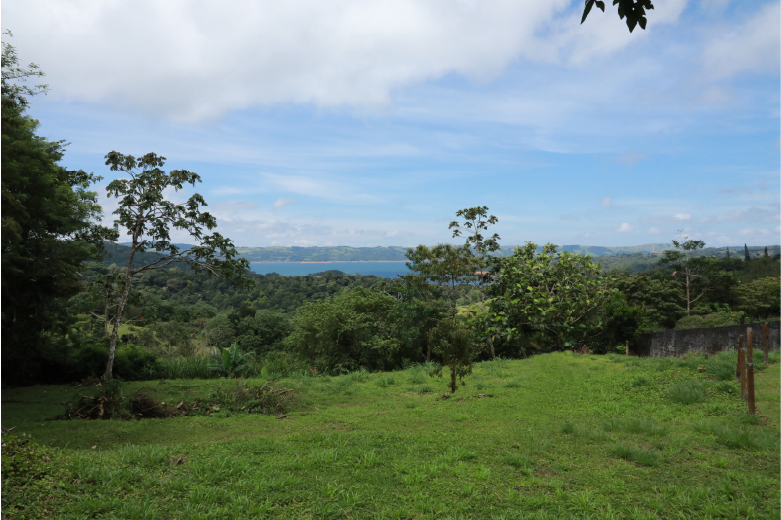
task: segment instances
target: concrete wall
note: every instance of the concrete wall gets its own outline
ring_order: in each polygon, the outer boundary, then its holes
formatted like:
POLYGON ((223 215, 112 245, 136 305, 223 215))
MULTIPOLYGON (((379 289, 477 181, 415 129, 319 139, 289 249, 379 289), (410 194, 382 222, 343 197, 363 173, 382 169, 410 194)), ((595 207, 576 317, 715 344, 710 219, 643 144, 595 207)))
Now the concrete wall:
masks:
MULTIPOLYGON (((741 335, 746 337, 748 327, 752 328, 753 332, 755 352, 762 350, 761 336, 763 323, 750 323, 746 324, 719 327, 686 329, 682 330, 670 330, 661 332, 642 334, 637 348, 631 350, 631 354, 640 356, 657 357, 679 356, 689 353, 699 353, 707 355, 712 355, 724 350, 737 349, 738 339, 741 335)), ((775 350, 779 348, 779 321, 768 322, 770 345, 770 350, 775 350)))

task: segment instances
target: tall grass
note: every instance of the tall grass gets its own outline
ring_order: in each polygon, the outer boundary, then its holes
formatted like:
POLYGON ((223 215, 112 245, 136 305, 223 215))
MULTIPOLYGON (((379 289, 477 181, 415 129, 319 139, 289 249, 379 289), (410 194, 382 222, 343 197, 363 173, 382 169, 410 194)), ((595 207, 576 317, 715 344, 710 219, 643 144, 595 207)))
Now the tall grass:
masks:
POLYGON ((687 405, 706 401, 705 387, 701 382, 689 380, 671 386, 668 390, 668 397, 674 402, 687 405))
POLYGON ((191 356, 193 357, 177 358, 168 361, 164 361, 159 364, 158 377, 165 379, 206 379, 219 377, 219 373, 208 369, 209 362, 208 358, 204 356, 191 356))

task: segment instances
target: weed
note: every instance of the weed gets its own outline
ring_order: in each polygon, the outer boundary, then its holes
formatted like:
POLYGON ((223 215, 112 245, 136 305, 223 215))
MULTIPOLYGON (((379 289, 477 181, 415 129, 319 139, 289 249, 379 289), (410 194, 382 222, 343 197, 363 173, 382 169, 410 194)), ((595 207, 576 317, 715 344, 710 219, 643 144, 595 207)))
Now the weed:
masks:
POLYGON ((421 387, 420 387, 418 391, 421 394, 434 392, 435 389, 431 386, 429 385, 425 385, 421 387))
POLYGON ((391 386, 396 384, 396 379, 392 376, 381 376, 381 377, 377 379, 375 383, 377 386, 385 388, 386 387, 391 386))
POLYGON ((778 437, 774 433, 761 430, 753 431, 749 429, 732 427, 722 424, 703 422, 693 424, 695 431, 702 433, 713 435, 718 443, 733 449, 740 449, 754 451, 772 451, 778 449, 778 437))
POLYGON ((635 379, 631 382, 631 386, 636 387, 644 387, 649 385, 650 383, 646 378, 640 377, 635 379))
POLYGON ((635 433, 653 436, 664 436, 667 432, 667 428, 650 419, 642 418, 623 419, 617 418, 612 418, 603 422, 603 428, 607 431, 622 431, 630 433, 635 433))
POLYGON ((723 381, 716 385, 716 389, 721 392, 728 394, 735 395, 739 392, 739 388, 735 383, 723 381))
POLYGON ((704 385, 700 381, 688 380, 672 385, 668 390, 668 397, 674 402, 687 405, 706 401, 706 397, 704 385))
POLYGON ((570 421, 566 421, 562 427, 562 432, 566 434, 573 434, 576 432, 576 428, 574 424, 570 421))
POLYGON ((551 440, 538 433, 536 433, 530 429, 524 437, 524 445, 528 453, 545 453, 551 448, 551 440))
POLYGON ((519 381, 515 380, 512 380, 505 383, 504 386, 508 388, 517 388, 521 387, 521 383, 519 381))
POLYGON ((643 450, 627 444, 617 444, 609 451, 613 454, 619 456, 619 457, 643 466, 649 466, 653 467, 659 465, 658 457, 655 453, 643 450))

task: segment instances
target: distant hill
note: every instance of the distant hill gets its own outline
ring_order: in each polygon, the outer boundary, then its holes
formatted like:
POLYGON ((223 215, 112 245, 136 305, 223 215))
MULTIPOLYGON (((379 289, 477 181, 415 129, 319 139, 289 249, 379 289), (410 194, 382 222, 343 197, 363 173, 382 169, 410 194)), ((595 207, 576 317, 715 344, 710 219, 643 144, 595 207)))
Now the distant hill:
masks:
MULTIPOLYGON (((308 247, 290 247, 273 246, 269 247, 236 247, 240 256, 252 262, 334 262, 357 261, 407 261, 405 255, 407 247, 398 246, 378 247, 322 246, 308 247)), ((615 268, 626 269, 633 273, 650 270, 657 266, 659 253, 674 246, 670 243, 656 243, 633 246, 614 247, 581 245, 563 245, 558 250, 578 254, 587 254, 593 257, 606 271, 615 268)), ((129 258, 127 244, 107 243, 107 249, 111 256, 106 258, 105 264, 115 263, 121 266, 126 265, 129 258)), ((728 247, 711 248, 706 247, 698 254, 721 257, 726 256, 728 247)), ((737 258, 744 258, 744 250, 742 246, 729 246, 730 255, 737 258)), ((766 246, 749 246, 749 251, 752 257, 763 254, 766 246)), ((505 246, 497 254, 504 256, 512 254, 516 246, 505 246)), ((769 255, 773 256, 781 252, 780 245, 767 246, 769 255)), ((157 253, 144 253, 140 261, 147 262, 157 257, 157 253)), ((188 248, 189 244, 175 244, 181 248, 188 248)))

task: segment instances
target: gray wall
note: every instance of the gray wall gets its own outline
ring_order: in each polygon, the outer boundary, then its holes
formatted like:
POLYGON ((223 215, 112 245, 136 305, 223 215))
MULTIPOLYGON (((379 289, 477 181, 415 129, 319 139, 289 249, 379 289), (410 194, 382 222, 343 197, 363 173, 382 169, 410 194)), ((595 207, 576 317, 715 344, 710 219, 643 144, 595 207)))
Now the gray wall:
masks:
MULTIPOLYGON (((686 329, 682 330, 670 330, 661 332, 642 334, 637 348, 631 350, 631 354, 640 356, 659 357, 678 356, 689 353, 699 353, 707 355, 712 355, 725 350, 737 349, 739 335, 746 337, 748 326, 753 329, 754 343, 754 351, 762 350, 761 335, 763 323, 750 323, 746 324, 719 327, 686 329)), ((770 345, 770 350, 775 350, 779 348, 779 321, 768 322, 770 345)))

